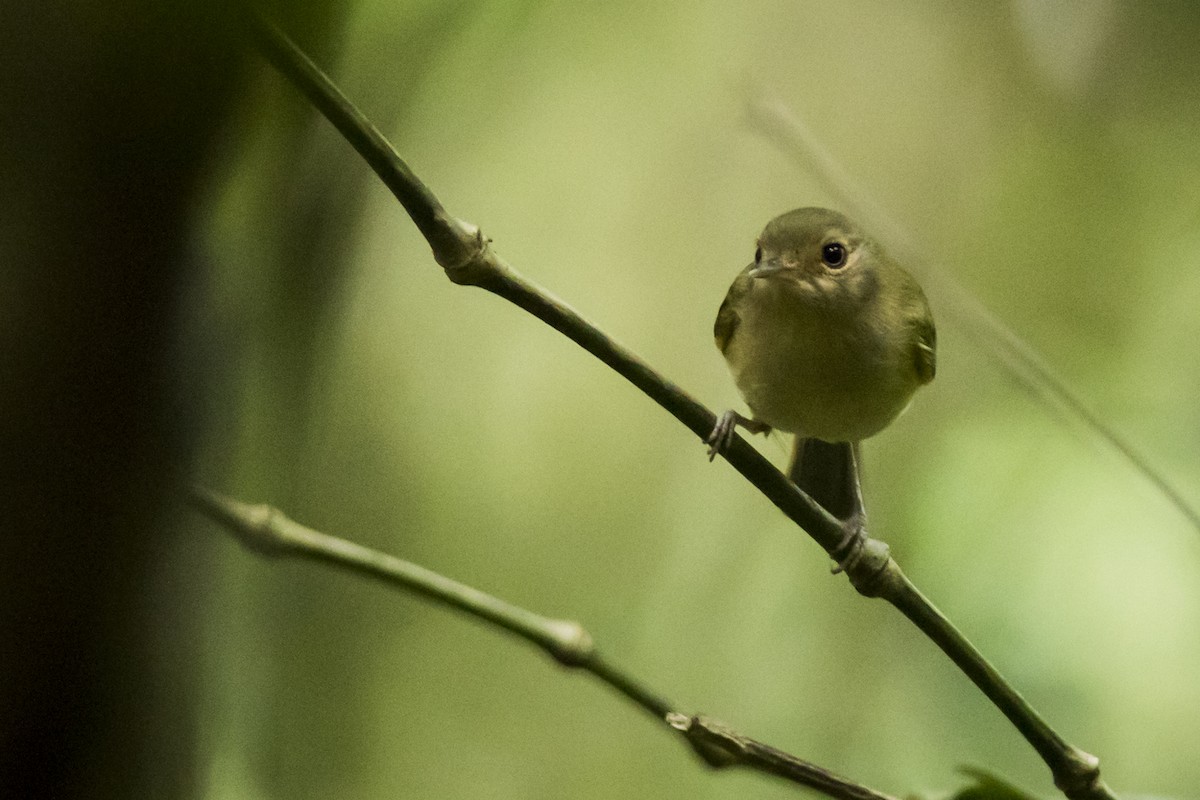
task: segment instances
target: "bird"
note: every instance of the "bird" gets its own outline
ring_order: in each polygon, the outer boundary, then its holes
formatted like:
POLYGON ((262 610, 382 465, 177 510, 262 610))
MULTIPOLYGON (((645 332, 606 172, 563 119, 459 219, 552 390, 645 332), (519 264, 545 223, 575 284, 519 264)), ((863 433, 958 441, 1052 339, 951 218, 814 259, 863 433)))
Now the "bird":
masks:
POLYGON ((826 208, 802 207, 772 218, 756 241, 754 259, 735 278, 718 310, 713 333, 736 385, 752 414, 747 417, 731 409, 721 415, 706 442, 710 461, 732 443, 738 425, 753 433, 769 433, 772 429, 794 434, 796 440, 787 474, 794 483, 842 523, 847 533, 834 554, 846 554, 862 536, 866 518, 859 475, 859 443, 885 429, 908 407, 917 389, 933 380, 936 372, 936 328, 928 300, 916 279, 890 257, 880 245, 843 214, 826 208))

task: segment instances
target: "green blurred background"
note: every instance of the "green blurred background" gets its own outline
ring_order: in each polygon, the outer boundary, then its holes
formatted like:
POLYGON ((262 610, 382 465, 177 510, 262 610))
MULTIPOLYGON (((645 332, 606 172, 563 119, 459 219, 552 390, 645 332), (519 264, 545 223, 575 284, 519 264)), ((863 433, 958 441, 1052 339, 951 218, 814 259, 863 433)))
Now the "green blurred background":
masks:
MULTIPOLYGON (((781 2, 576 4, 368 1, 285 24, 456 215, 480 225, 500 253, 714 410, 741 405, 710 335, 717 306, 768 218, 799 205, 838 205, 806 168, 753 130, 745 107, 764 88, 788 104, 938 262, 1017 331, 1199 506, 1200 396, 1200 16, 1190 4, 781 2)), ((194 45, 204 69, 225 75, 183 187, 171 259, 157 262, 161 380, 149 386, 173 459, 204 483, 250 502, 271 502, 302 523, 415 561, 538 612, 582 621, 607 655, 679 705, 892 794, 930 793, 960 784, 957 765, 984 765, 1039 793, 1053 792, 1047 770, 1001 715, 898 613, 829 576, 827 556, 671 417, 566 339, 498 298, 448 282, 402 210, 352 151, 269 67, 214 31, 194 45)), ((594 680, 564 671, 520 643, 445 611, 311 564, 262 561, 169 499, 171 488, 155 471, 149 484, 164 500, 140 517, 138 569, 111 577, 135 597, 138 650, 98 678, 107 698, 139 685, 136 716, 120 701, 101 704, 94 730, 125 733, 125 750, 65 784, 87 795, 235 798, 791 797, 798 790, 768 777, 705 771, 673 737, 594 680)), ((940 326, 938 378, 895 425, 865 447, 871 530, 889 542, 902 567, 1067 739, 1098 756, 1114 790, 1188 797, 1200 783, 1200 535, 1138 474, 1061 413, 1048 410, 955 326, 940 326)), ((129 476, 95 503, 119 505, 144 487, 145 447, 125 458, 129 476)), ((107 659, 122 644, 100 636, 89 651, 107 659)), ((756 442, 782 465, 784 444, 756 442)), ((105 562, 103 537, 83 564, 105 562)), ((153 208, 136 218, 154 230, 153 208)))

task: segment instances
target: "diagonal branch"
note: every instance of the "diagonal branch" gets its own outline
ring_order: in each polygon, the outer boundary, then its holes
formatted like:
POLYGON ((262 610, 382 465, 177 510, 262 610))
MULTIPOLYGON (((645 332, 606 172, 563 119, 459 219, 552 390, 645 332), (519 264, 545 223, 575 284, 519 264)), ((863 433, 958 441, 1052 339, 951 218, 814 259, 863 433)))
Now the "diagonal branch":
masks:
POLYGON ((413 563, 303 526, 268 505, 250 505, 201 487, 193 487, 189 499, 197 509, 226 527, 244 546, 265 557, 303 557, 354 573, 420 596, 486 622, 534 644, 565 667, 581 669, 607 684, 671 729, 678 732, 699 757, 714 769, 738 766, 773 775, 817 790, 835 800, 896 800, 794 756, 740 734, 703 716, 690 717, 671 710, 671 704, 621 669, 601 657, 590 634, 577 622, 547 618, 413 563))
MULTIPOLYGON (((715 415, 560 300, 523 277, 497 255, 478 228, 449 215, 429 189, 420 182, 387 141, 308 57, 271 24, 255 19, 251 25, 254 41, 264 55, 331 121, 402 203, 429 243, 435 259, 454 283, 478 286, 511 301, 568 337, 630 381, 698 436, 706 439, 716 422, 715 415)), ((887 599, 929 637, 1013 724, 1049 767, 1057 785, 1070 800, 1110 800, 1114 797, 1099 776, 1099 759, 1067 743, 905 576, 883 542, 869 538, 844 561, 846 575, 862 595, 887 599)), ((827 551, 834 554, 842 540, 844 532, 838 521, 806 495, 739 436, 723 454, 729 463, 827 551)))
POLYGON ((682 733, 694 747, 711 755, 704 756, 714 768, 737 765, 747 766, 788 779, 830 795, 848 800, 895 800, 865 787, 856 785, 839 776, 789 754, 737 733, 721 723, 703 716, 689 716, 673 713, 668 715, 667 722, 682 733))

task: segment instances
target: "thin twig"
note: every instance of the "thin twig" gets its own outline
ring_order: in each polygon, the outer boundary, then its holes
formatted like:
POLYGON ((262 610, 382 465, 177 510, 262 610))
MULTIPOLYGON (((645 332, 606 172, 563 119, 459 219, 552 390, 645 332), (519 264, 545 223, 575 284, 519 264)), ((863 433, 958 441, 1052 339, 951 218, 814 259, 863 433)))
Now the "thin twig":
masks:
POLYGON ((670 703, 623 670, 602 658, 590 634, 578 622, 547 618, 411 562, 302 526, 271 506, 246 504, 202 487, 193 487, 189 496, 193 506, 224 526, 246 547, 264 556, 305 558, 348 571, 418 595, 481 620, 534 644, 563 666, 580 669, 604 682, 680 735, 703 761, 714 768, 739 766, 770 774, 818 790, 834 800, 896 800, 836 775, 816 765, 742 735, 704 717, 692 717, 673 711, 670 703))
MULTIPOLYGON (((511 301, 565 335, 604 362, 661 405, 701 439, 708 438, 717 420, 714 414, 552 294, 523 277, 494 253, 477 227, 451 216, 427 187, 421 183, 382 135, 316 65, 272 24, 256 19, 252 27, 257 45, 270 62, 280 70, 347 139, 411 215, 431 247, 435 259, 454 283, 480 286, 511 301)), ((725 454, 728 461, 785 513, 829 551, 841 543, 844 532, 838 521, 804 494, 755 449, 738 436, 725 454)))
MULTIPOLYGON (((251 550, 268 556, 298 556, 320 561, 406 589, 498 626, 540 647, 564 666, 584 666, 597 656, 590 635, 576 622, 543 617, 415 564, 300 525, 271 506, 246 504, 200 487, 194 487, 190 496, 196 506, 227 527, 251 550)), ((621 690, 653 715, 660 717, 671 709, 669 704, 626 680, 623 685, 633 688, 621 690)))
POLYGON ((708 754, 703 757, 714 767, 747 766, 785 778, 843 800, 896 800, 889 795, 881 794, 770 746, 749 738, 708 717, 672 714, 667 717, 669 723, 684 734, 697 750, 708 754))
MULTIPOLYGON (((256 42, 266 57, 313 102, 365 159, 413 217, 451 281, 478 286, 503 297, 546 322, 625 377, 702 439, 710 435, 716 416, 560 300, 521 276, 496 254, 478 228, 450 216, 380 134, 324 74, 287 37, 270 24, 258 20, 253 26, 256 42)), ((862 595, 886 599, 919 627, 967 675, 1016 727, 1050 768, 1057 785, 1070 800, 1113 800, 1113 796, 1100 778, 1098 759, 1065 742, 973 646, 908 580, 882 541, 868 538, 846 561, 846 575, 862 595)), ((739 436, 723 454, 729 463, 827 551, 832 554, 843 540, 842 526, 739 436)))

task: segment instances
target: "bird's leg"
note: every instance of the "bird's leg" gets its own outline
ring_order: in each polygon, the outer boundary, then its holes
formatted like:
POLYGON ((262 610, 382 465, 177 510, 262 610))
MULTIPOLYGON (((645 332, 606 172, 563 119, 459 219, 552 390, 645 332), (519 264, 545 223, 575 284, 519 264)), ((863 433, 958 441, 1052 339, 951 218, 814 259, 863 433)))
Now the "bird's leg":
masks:
POLYGON ((722 453, 731 445, 739 424, 752 434, 762 433, 767 435, 771 430, 771 426, 761 421, 745 417, 731 409, 724 412, 718 419, 713 431, 704 442, 709 445, 708 452, 709 461, 713 461, 717 454, 722 453))
POLYGON ((862 493, 859 465, 860 459, 859 443, 855 442, 850 446, 849 479, 851 483, 851 508, 847 515, 839 518, 843 528, 843 536, 839 543, 830 554, 836 563, 832 571, 834 575, 846 570, 858 556, 865 542, 866 513, 862 493))

